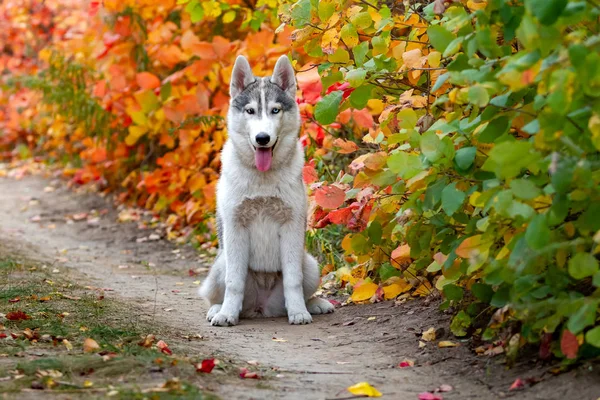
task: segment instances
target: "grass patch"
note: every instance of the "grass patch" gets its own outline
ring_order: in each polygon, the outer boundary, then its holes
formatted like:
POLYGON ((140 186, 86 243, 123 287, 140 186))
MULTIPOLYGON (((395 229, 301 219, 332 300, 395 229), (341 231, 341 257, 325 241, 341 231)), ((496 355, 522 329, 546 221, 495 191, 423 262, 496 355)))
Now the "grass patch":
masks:
POLYGON ((202 384, 208 377, 198 375, 193 364, 202 360, 201 355, 194 359, 176 355, 178 349, 187 352, 184 343, 166 330, 141 318, 142 313, 126 303, 105 297, 101 290, 75 284, 63 275, 51 274, 47 269, 33 262, 25 262, 2 256, 0 248, 0 309, 3 315, 0 319, 0 379, 0 393, 19 393, 22 389, 71 393, 73 398, 105 398, 110 392, 110 397, 120 399, 203 399, 216 397, 201 391, 202 384), (155 344, 161 339, 168 343, 175 352, 172 356, 164 353, 155 344), (84 341, 91 338, 99 347, 92 352, 84 353, 84 341), (139 341, 151 333, 157 337, 149 347, 140 346, 139 341))

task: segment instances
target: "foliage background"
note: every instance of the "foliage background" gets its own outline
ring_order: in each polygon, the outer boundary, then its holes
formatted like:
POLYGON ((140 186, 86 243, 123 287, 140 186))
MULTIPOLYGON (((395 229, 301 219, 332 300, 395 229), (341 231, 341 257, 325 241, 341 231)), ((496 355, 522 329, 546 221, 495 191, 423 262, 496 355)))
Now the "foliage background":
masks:
POLYGON ((451 329, 456 336, 475 336, 498 341, 512 358, 525 343, 538 344, 540 359, 594 357, 600 353, 599 303, 600 184, 600 104, 599 5, 592 1, 551 0, 371 1, 301 0, 297 1, 249 0, 91 1, 84 7, 77 1, 10 0, 0 4, 0 19, 6 28, 0 34, 2 79, 0 97, 0 156, 5 159, 38 157, 60 166, 74 184, 96 183, 101 189, 117 191, 119 201, 150 209, 166 218, 169 238, 214 245, 214 191, 219 169, 219 152, 226 137, 229 75, 237 54, 247 55, 256 75, 268 75, 279 55, 290 54, 298 74, 298 100, 304 121, 301 137, 308 156, 303 175, 311 196, 309 247, 321 257, 324 277, 351 291, 354 303, 425 295, 439 289, 445 299, 441 307, 456 310, 451 329))

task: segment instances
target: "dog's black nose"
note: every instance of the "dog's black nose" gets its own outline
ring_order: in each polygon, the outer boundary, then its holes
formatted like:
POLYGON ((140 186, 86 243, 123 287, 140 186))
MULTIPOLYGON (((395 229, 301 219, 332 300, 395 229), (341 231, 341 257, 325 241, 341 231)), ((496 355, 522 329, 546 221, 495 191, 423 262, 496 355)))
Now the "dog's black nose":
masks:
POLYGON ((266 133, 262 132, 257 135, 256 136, 256 142, 260 145, 266 145, 268 144, 270 140, 270 136, 266 133))

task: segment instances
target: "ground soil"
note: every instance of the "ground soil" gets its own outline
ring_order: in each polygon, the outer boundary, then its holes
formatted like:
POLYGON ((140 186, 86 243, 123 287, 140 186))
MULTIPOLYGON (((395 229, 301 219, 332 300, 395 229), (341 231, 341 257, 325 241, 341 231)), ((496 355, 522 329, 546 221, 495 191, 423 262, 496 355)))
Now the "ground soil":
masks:
MULTIPOLYGON (((466 341, 456 348, 438 348, 433 341, 419 349, 419 333, 431 327, 447 329, 450 316, 438 311, 436 298, 417 300, 398 305, 391 302, 338 308, 333 315, 315 316, 312 325, 290 327, 285 319, 242 320, 238 327, 211 327, 205 320, 206 306, 195 294, 202 276, 190 276, 188 271, 204 266, 197 251, 188 245, 176 245, 165 240, 146 240, 154 233, 152 229, 140 229, 137 222, 121 223, 117 221, 118 212, 110 198, 67 188, 64 181, 29 176, 19 180, 0 177, 0 240, 14 252, 46 262, 48 266, 59 271, 75 271, 86 284, 109 289, 105 294, 136 304, 145 318, 153 318, 156 324, 203 336, 202 349, 223 359, 254 360, 271 371, 270 378, 252 387, 227 384, 210 387, 226 399, 325 399, 348 398, 347 387, 366 380, 383 393, 383 399, 417 399, 419 393, 436 389, 441 385, 452 385, 452 391, 443 393, 443 399, 494 399, 510 397, 517 399, 576 399, 595 400, 600 397, 600 366, 589 363, 557 376, 550 374, 551 365, 540 364, 534 359, 522 360, 512 369, 506 368, 501 357, 476 356, 466 341), (73 215, 99 210, 100 218, 75 221, 73 215), (509 387, 518 377, 527 382, 524 389, 509 392, 509 387), (415 360, 414 367, 398 368, 398 363, 406 359, 415 360)), ((440 339, 459 341, 446 332, 440 339)))

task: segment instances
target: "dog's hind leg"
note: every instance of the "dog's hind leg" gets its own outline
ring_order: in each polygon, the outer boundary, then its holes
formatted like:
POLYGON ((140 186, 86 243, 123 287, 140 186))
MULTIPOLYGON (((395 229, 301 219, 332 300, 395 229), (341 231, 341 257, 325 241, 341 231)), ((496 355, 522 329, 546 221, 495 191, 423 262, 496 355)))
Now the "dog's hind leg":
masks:
POLYGON ((306 252, 303 267, 303 287, 307 308, 310 314, 319 314, 332 313, 334 310, 334 306, 328 301, 324 299, 316 297, 312 297, 318 288, 320 281, 320 277, 318 264, 314 257, 307 253, 306 252))
POLYGON ((224 298, 225 286, 225 276, 226 266, 224 254, 221 252, 217 257, 214 263, 210 269, 209 274, 203 282, 199 290, 199 295, 207 301, 210 307, 206 317, 208 321, 211 321, 214 316, 220 311, 224 298))

